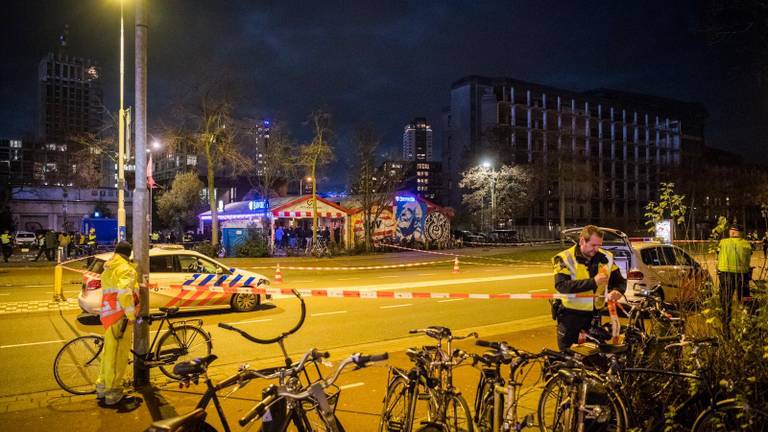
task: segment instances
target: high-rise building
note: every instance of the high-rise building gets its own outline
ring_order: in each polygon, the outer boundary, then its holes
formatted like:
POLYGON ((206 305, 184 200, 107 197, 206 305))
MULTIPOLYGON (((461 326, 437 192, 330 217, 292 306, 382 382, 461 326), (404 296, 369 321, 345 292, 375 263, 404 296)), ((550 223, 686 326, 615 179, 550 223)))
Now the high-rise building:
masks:
POLYGON ((0 139, 0 182, 12 185, 28 185, 33 183, 34 179, 34 156, 35 150, 31 141, 18 139, 0 139))
MULTIPOLYGON (((39 180, 48 184, 65 184, 72 179, 72 174, 77 171, 77 153, 82 149, 73 138, 85 134, 100 134, 102 129, 103 95, 101 87, 100 68, 93 60, 64 54, 63 49, 56 53, 50 52, 40 61, 38 69, 38 88, 39 98, 37 136, 41 146, 38 153, 39 180)), ((98 162, 103 180, 99 183, 105 187, 114 187, 114 164, 104 157, 98 162)))
POLYGON ((433 135, 431 127, 425 118, 415 118, 412 122, 405 126, 403 136, 403 161, 433 161, 433 135))
POLYGON ((700 159, 704 144, 703 129, 707 114, 703 106, 670 99, 603 89, 584 92, 577 92, 510 79, 470 76, 453 83, 450 96, 450 111, 445 115, 447 132, 443 150, 443 168, 449 205, 461 210, 460 173, 485 159, 493 159, 496 165, 514 163, 531 167, 537 180, 531 190, 534 200, 530 213, 525 219, 534 223, 558 224, 562 217, 567 225, 615 221, 620 227, 636 227, 641 220, 645 203, 652 199, 665 173, 689 167, 691 162, 700 159))

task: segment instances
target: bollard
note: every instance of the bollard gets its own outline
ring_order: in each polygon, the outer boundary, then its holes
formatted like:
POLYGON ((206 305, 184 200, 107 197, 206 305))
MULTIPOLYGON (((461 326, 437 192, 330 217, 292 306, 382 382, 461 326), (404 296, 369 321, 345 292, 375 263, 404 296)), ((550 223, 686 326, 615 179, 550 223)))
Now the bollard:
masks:
POLYGON ((53 295, 55 301, 65 301, 63 293, 63 267, 60 263, 54 267, 54 288, 53 286, 54 297, 53 295))

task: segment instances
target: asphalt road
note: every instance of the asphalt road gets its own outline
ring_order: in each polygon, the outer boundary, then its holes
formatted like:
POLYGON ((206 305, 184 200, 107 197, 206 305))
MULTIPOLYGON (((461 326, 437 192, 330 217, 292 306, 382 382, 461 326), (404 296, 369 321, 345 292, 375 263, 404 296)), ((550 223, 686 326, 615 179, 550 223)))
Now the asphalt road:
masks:
MULTIPOLYGON (((548 304, 541 300, 520 301, 457 299, 385 299, 307 298, 308 316, 303 328, 286 342, 289 353, 298 354, 312 347, 330 351, 338 358, 361 348, 384 350, 412 345, 415 339, 407 334, 409 329, 441 324, 456 329, 470 329, 547 317, 548 304)), ((284 287, 307 288, 343 288, 353 290, 382 290, 477 293, 518 293, 543 292, 551 289, 551 270, 547 264, 502 264, 498 261, 485 265, 462 265, 460 273, 454 274, 450 263, 402 269, 346 271, 283 271, 284 287)), ((0 396, 58 390, 52 374, 53 359, 63 343, 77 335, 102 332, 101 327, 93 320, 79 320, 77 311, 0 314, 0 363, 8 373, 0 374, 0 396)), ((226 370, 239 363, 273 365, 281 354, 276 346, 257 346, 236 334, 216 327, 219 322, 230 323, 261 337, 274 336, 292 326, 299 316, 298 300, 280 298, 254 312, 234 313, 226 309, 183 313, 178 318, 201 318, 213 338, 214 351, 219 357, 217 367, 226 370)), ((52 295, 52 268, 31 268, 18 267, 0 269, 0 303, 48 300, 52 295)), ((378 265, 447 259, 443 257, 406 253, 381 257, 357 257, 318 262, 327 265, 378 265)), ((75 273, 66 273, 64 279, 66 296, 76 296, 79 278, 75 273)), ((236 260, 233 265, 255 267, 273 264, 274 260, 236 260)), ((272 278, 272 271, 264 269, 264 274, 272 278)), ((285 264, 298 265, 295 259, 285 264)))

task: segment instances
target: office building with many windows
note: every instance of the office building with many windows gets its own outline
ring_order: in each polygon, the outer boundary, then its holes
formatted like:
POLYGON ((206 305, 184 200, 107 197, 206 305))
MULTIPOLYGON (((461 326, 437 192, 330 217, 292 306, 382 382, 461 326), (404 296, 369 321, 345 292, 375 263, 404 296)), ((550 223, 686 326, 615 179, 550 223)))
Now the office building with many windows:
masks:
POLYGON ((510 79, 470 76, 453 83, 450 96, 450 108, 446 115, 446 141, 443 146, 443 167, 448 204, 460 210, 462 191, 458 188, 461 172, 483 160, 493 160, 495 164, 520 164, 530 167, 534 177, 531 189, 534 199, 530 212, 524 219, 531 224, 560 224, 563 220, 566 226, 590 223, 607 223, 631 229, 639 226, 646 202, 653 198, 659 183, 668 174, 691 168, 700 157, 704 147, 703 127, 708 114, 701 105, 664 98, 603 89, 577 92, 510 79))

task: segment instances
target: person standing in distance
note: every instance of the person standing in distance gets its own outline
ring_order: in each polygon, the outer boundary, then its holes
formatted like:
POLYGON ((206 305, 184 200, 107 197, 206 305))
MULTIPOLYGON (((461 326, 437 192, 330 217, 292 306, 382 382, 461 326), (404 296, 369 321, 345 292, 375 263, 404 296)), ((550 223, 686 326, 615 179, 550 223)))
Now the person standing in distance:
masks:
POLYGON ((604 233, 601 229, 593 225, 586 225, 580 233, 578 244, 557 254, 552 260, 554 268, 554 283, 556 292, 562 294, 594 294, 595 298, 580 298, 557 300, 553 303, 553 316, 557 321, 557 340, 559 351, 565 351, 573 344, 578 342, 580 332, 589 330, 593 318, 599 317, 599 312, 605 305, 605 300, 619 300, 626 289, 626 281, 614 261, 612 253, 602 249, 604 233))
POLYGON ((717 267, 720 286, 719 290, 722 313, 722 324, 725 337, 730 337, 729 327, 732 313, 732 297, 735 292, 740 303, 751 300, 749 288, 751 258, 752 254, 752 248, 749 242, 742 238, 742 227, 734 223, 729 229, 729 237, 721 240, 718 247, 718 263, 717 267))
POLYGON ((123 399, 123 384, 124 374, 128 364, 131 342, 128 330, 129 324, 133 323, 138 315, 138 289, 137 272, 130 260, 132 245, 124 240, 117 244, 114 255, 104 266, 104 270, 101 276, 101 281, 103 289, 100 319, 105 330, 104 339, 104 344, 100 359, 100 373, 96 383, 97 399, 103 400, 103 404, 108 407, 115 406, 123 399))

